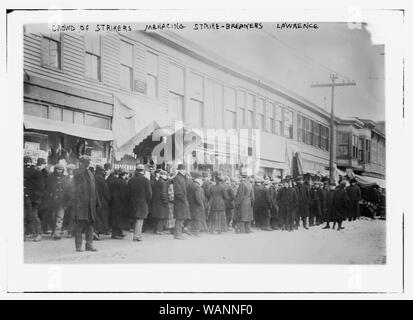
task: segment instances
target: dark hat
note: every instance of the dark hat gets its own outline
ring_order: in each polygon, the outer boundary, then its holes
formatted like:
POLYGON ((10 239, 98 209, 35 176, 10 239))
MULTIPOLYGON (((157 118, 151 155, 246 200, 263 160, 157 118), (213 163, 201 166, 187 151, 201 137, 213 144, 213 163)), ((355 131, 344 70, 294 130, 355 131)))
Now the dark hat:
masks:
POLYGON ((292 178, 292 176, 290 175, 288 175, 284 178, 287 180, 291 180, 292 178))
POLYGON ((23 161, 24 159, 24 164, 27 164, 32 163, 32 158, 29 156, 24 156, 23 161))
POLYGON ((104 166, 104 170, 108 170, 112 168, 112 167, 110 163, 105 163, 104 166))
POLYGON ((96 165, 96 169, 95 170, 96 174, 104 174, 104 170, 102 166, 100 165, 96 165))
POLYGON ((357 183, 357 180, 354 178, 353 177, 350 181, 350 183, 357 183))
POLYGON ((85 155, 81 155, 79 158, 79 162, 83 164, 85 164, 85 166, 89 166, 90 162, 90 161, 89 157, 85 155))
POLYGON ((178 170, 186 170, 186 166, 183 164, 178 164, 177 169, 178 170))
POLYGON ((202 178, 202 175, 198 172, 191 172, 191 175, 193 179, 197 179, 202 178))
POLYGON ((296 179, 297 183, 299 181, 303 181, 303 176, 298 176, 296 179))
POLYGON ((123 176, 124 175, 129 173, 125 170, 121 168, 120 167, 117 171, 119 177, 123 176))
POLYGON ((37 166, 40 166, 46 164, 46 162, 44 158, 38 158, 37 161, 37 166))

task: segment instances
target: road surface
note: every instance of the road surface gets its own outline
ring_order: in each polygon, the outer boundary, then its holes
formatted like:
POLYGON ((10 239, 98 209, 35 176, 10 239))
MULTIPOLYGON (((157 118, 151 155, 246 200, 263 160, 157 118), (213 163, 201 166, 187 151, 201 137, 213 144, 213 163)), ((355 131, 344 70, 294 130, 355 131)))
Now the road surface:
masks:
POLYGON ((132 233, 122 240, 114 240, 109 237, 94 243, 99 252, 95 253, 89 252, 76 253, 74 249, 74 239, 51 240, 49 236, 45 236, 42 242, 24 242, 25 263, 59 264, 112 263, 247 263, 304 264, 383 264, 386 260, 386 222, 382 220, 359 220, 355 222, 344 222, 345 229, 340 231, 334 230, 322 230, 322 226, 313 227, 308 230, 300 229, 294 232, 276 231, 271 232, 258 230, 251 234, 237 234, 230 232, 220 235, 201 234, 200 238, 191 237, 186 240, 176 240, 170 235, 155 235, 151 233, 143 233, 144 242, 132 242, 132 233))

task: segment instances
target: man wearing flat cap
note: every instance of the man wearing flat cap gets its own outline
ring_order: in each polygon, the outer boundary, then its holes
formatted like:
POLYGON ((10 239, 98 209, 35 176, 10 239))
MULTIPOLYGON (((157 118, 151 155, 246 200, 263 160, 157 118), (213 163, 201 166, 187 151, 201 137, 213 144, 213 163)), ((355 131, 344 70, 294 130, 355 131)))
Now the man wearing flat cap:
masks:
POLYGON ((74 230, 76 251, 81 252, 83 251, 82 246, 82 233, 86 232, 86 251, 97 251, 93 246, 93 238, 94 230, 93 225, 96 221, 96 211, 100 204, 100 203, 96 187, 94 175, 89 171, 90 159, 85 155, 79 157, 79 169, 74 177, 74 190, 75 190, 73 203, 74 215, 74 230))
POLYGON ((132 217, 135 221, 133 241, 142 241, 142 229, 144 220, 147 219, 149 211, 149 206, 152 199, 152 189, 150 180, 145 177, 145 169, 143 164, 137 164, 135 174, 128 184, 128 191, 132 213, 131 211, 132 217))

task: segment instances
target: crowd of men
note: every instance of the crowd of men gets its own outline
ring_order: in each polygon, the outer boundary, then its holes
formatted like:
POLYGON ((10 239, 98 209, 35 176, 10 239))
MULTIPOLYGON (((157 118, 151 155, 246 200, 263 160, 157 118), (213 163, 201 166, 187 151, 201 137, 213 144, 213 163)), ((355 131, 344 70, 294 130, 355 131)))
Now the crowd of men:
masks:
POLYGON ((53 239, 58 240, 65 234, 69 237, 74 237, 76 250, 82 252, 82 233, 86 234, 86 251, 96 251, 93 245, 93 240, 101 240, 103 235, 110 235, 114 239, 123 239, 126 235, 125 231, 133 231, 133 241, 143 241, 143 231, 152 230, 156 234, 171 234, 175 239, 184 240, 190 236, 199 237, 201 232, 216 234, 231 231, 238 233, 251 233, 255 227, 266 231, 281 230, 291 232, 301 227, 305 229, 318 225, 325 224, 324 229, 344 229, 343 220, 353 221, 359 219, 362 196, 360 188, 354 179, 344 179, 337 185, 328 181, 305 181, 301 175, 295 181, 289 175, 282 180, 275 181, 268 178, 249 176, 246 170, 241 170, 240 176, 231 178, 219 172, 187 172, 185 166, 181 164, 170 172, 160 169, 146 172, 144 164, 136 164, 136 172, 132 175, 122 169, 112 170, 111 165, 97 166, 93 171, 90 165, 90 159, 86 156, 81 156, 77 167, 73 164, 57 163, 51 173, 47 170, 45 160, 40 158, 34 166, 30 157, 24 156, 24 187, 25 239, 38 242, 42 240, 42 234, 50 233, 53 239))

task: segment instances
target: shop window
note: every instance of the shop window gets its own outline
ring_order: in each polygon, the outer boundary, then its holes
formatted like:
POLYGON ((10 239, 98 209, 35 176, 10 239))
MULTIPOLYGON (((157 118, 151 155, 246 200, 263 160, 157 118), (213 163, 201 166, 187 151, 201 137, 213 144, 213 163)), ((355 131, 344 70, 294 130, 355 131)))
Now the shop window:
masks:
POLYGON ((52 120, 62 121, 62 108, 51 106, 49 108, 49 114, 48 118, 52 120))
POLYGON ((101 80, 101 37, 99 34, 98 36, 94 35, 85 34, 85 76, 92 79, 99 81, 101 80))
POLYGON ((110 129, 110 119, 97 116, 88 114, 86 114, 85 119, 85 124, 88 126, 104 129, 110 129))
POLYGON ((48 107, 44 105, 31 103, 29 102, 24 102, 24 114, 35 116, 43 118, 48 118, 48 107))
POLYGON ((60 33, 56 33, 58 34, 53 34, 43 35, 41 42, 42 64, 44 66, 59 69, 61 69, 61 37, 60 33))
POLYGON ((131 90, 133 89, 133 45, 125 41, 121 40, 120 43, 120 87, 131 90))
POLYGON ((146 79, 147 87, 147 92, 146 90, 147 95, 155 99, 158 95, 158 55, 148 51, 147 54, 147 75, 146 79))

